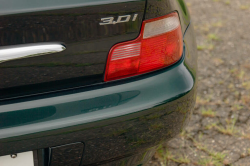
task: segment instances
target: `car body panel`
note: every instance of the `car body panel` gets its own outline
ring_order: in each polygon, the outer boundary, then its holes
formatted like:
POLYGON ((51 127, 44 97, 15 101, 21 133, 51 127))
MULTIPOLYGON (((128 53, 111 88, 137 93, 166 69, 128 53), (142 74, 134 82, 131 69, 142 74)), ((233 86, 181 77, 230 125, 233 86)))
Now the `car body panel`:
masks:
MULTIPOLYGON (((144 17, 145 1, 129 1, 122 3, 110 3, 114 1, 101 5, 92 4, 88 1, 81 1, 82 5, 73 8, 69 6, 64 9, 48 10, 42 11, 30 12, 8 15, 0 15, 0 49, 9 48, 14 48, 29 44, 38 45, 42 45, 50 43, 61 43, 67 48, 64 51, 40 56, 30 57, 0 63, 0 96, 0 100, 5 100, 8 98, 15 98, 29 95, 33 95, 67 89, 71 88, 80 87, 96 84, 103 82, 105 67, 108 54, 112 46, 119 42, 135 39, 139 35, 143 17, 144 17), (113 17, 116 19, 120 16, 127 15, 132 15, 138 14, 135 21, 130 21, 113 25, 100 25, 102 18, 113 17)), ((56 1, 39 1, 48 5, 56 1)), ((61 1, 57 3, 66 3, 66 1, 61 1)), ((35 1, 30 4, 37 4, 35 1)), ((105 1, 96 1, 103 3, 105 1)), ((30 1, 25 1, 25 4, 30 1)), ((71 1, 67 1, 69 4, 71 1)), ((11 5, 13 8, 15 5, 11 5)))
POLYGON ((17 0, 9 0, 7 1, 1 1, 0 11, 0 15, 18 14, 22 13, 33 12, 51 10, 62 9, 69 8, 73 8, 81 6, 81 7, 86 6, 90 6, 117 3, 127 2, 136 1, 145 1, 143 0, 70 0, 72 1, 64 0, 57 1, 53 0, 42 0, 44 1, 36 0, 27 0, 23 1, 17 0))
POLYGON ((147 0, 147 5, 145 15, 145 20, 163 16, 168 14, 173 11, 177 11, 179 14, 181 24, 183 33, 184 33, 190 22, 190 14, 184 1, 185 0, 147 0))
MULTIPOLYGON (((183 35, 184 35, 184 50, 181 61, 169 67, 149 73, 133 77, 115 81, 94 83, 76 86, 67 86, 63 89, 48 93, 43 93, 5 99, 0 101, 0 156, 5 155, 33 150, 37 153, 39 166, 48 166, 48 160, 58 161, 55 159, 48 159, 51 154, 48 150, 54 147, 68 145, 65 153, 70 157, 70 161, 73 157, 69 146, 75 143, 83 143, 84 147, 84 151, 81 162, 81 166, 92 165, 137 165, 145 163, 153 154, 158 145, 176 136, 188 122, 195 104, 197 89, 197 56, 193 25, 188 23, 190 20, 188 12, 185 17, 181 11, 186 7, 180 4, 181 0, 175 1, 164 1, 148 0, 148 7, 151 3, 152 10, 146 11, 145 18, 148 19, 171 13, 171 7, 178 11, 181 19, 183 35), (162 9, 156 10, 162 3, 162 9), (154 15, 152 11, 153 9, 157 11, 154 15), (147 12, 151 12, 148 16, 147 12), (155 5, 159 6, 154 8, 155 5)), ((135 32, 127 38, 136 37, 135 32)))
POLYGON ((195 53, 195 43, 191 43, 193 32, 191 25, 184 36, 185 46, 185 50, 182 60, 171 67, 155 72, 128 79, 98 85, 94 88, 87 87, 69 91, 53 96, 45 96, 36 100, 29 98, 10 101, 6 104, 1 103, 0 109, 2 114, 12 109, 15 113, 28 111, 32 108, 38 108, 44 111, 48 110, 53 107, 52 115, 43 119, 25 122, 17 123, 13 126, 2 123, 0 133, 0 155, 10 154, 14 152, 21 152, 33 149, 39 149, 77 142, 84 142, 85 146, 84 156, 82 165, 87 165, 96 162, 106 161, 126 155, 132 155, 143 151, 151 147, 157 146, 161 141, 169 139, 177 135, 187 122, 191 114, 195 102, 196 88, 196 63, 191 63, 192 53, 195 53))
POLYGON ((150 108, 173 99, 186 93, 191 90, 194 83, 193 78, 183 63, 181 65, 177 65, 172 68, 170 72, 166 72, 143 79, 105 88, 104 86, 97 86, 97 89, 80 93, 76 93, 54 97, 49 97, 44 99, 22 102, 0 106, 1 113, 4 118, 0 127, 2 129, 0 133, 0 138, 5 138, 49 130, 71 126, 97 121, 110 118, 117 117, 150 108), (28 116, 34 117, 33 121, 26 118, 28 116), (37 113, 42 117, 39 119, 35 118, 37 113), (25 125, 27 123, 31 123, 31 128, 25 125), (21 119, 27 120, 27 122, 21 121, 21 119), (47 116, 40 113, 44 112, 47 116), (15 113, 19 115, 14 117, 15 113), (29 114, 25 114, 26 110, 29 114), (12 126, 8 123, 12 122, 12 126), (14 123, 19 120, 19 123, 14 123), (16 127, 14 126, 22 126, 20 127, 16 127), (6 121, 7 124, 3 123, 6 121))

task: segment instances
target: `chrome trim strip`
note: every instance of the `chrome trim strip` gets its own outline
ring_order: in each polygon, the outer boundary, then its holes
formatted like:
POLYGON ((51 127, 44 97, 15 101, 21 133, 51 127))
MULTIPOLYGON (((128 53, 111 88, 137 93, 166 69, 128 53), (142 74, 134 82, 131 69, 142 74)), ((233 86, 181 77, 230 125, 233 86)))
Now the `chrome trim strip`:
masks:
POLYGON ((40 43, 38 44, 30 44, 13 46, 0 48, 0 63, 2 63, 8 61, 19 59, 31 57, 44 55, 46 54, 50 54, 63 51, 67 48, 64 45, 56 43, 40 43))

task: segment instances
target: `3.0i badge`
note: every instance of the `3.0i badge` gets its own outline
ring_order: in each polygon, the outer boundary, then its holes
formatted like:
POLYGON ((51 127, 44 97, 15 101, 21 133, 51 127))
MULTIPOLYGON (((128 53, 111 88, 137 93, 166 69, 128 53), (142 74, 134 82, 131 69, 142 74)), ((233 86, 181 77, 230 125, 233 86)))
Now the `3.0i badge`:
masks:
POLYGON ((114 19, 116 18, 112 17, 102 18, 101 19, 102 22, 98 24, 103 25, 115 24, 128 22, 132 20, 132 21, 136 21, 136 20, 138 16, 138 14, 133 14, 135 15, 127 15, 119 16, 116 22, 114 19))

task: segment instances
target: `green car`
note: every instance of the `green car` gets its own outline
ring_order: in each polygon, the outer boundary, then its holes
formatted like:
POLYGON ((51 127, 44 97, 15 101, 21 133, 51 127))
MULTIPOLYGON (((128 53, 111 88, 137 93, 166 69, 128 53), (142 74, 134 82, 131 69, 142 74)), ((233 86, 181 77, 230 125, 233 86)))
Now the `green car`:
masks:
POLYGON ((179 134, 190 118, 195 103, 196 95, 197 52, 194 32, 189 13, 184 0, 42 0, 1 0, 0 13, 0 166, 76 166, 99 165, 123 165, 134 166, 146 164, 154 154, 158 146, 179 134))

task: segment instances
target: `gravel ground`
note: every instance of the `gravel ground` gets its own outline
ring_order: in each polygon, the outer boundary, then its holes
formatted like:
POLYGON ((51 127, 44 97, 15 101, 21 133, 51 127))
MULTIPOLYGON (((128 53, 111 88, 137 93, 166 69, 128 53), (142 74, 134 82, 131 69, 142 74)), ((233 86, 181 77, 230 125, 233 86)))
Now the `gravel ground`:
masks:
POLYGON ((211 166, 229 165, 242 166, 250 166, 250 57, 248 53, 250 52, 250 34, 249 30, 250 16, 250 0, 185 0, 192 16, 192 21, 195 27, 197 39, 199 59, 199 84, 197 102, 192 119, 187 127, 178 137, 173 139, 164 146, 160 147, 155 155, 148 165, 153 166, 163 166, 167 165, 172 166, 194 166, 198 165, 211 166))

